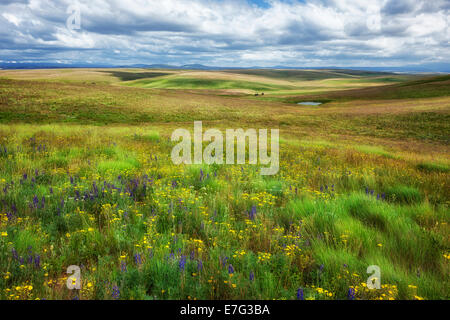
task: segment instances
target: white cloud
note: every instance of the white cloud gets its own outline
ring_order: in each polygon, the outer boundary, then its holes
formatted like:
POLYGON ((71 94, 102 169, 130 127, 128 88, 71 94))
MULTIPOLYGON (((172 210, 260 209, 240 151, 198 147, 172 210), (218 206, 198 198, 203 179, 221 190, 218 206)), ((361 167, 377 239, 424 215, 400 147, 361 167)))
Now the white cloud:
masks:
MULTIPOLYGON (((7 49, 17 57, 27 48, 35 50, 37 59, 46 58, 68 60, 68 51, 79 51, 71 56, 79 60, 90 59, 105 62, 124 61, 150 63, 198 63, 211 64, 227 62, 231 65, 252 65, 257 62, 263 65, 280 64, 303 65, 307 62, 322 65, 345 65, 349 63, 372 65, 383 59, 383 63, 419 63, 423 61, 450 61, 449 42, 449 22, 450 6, 445 0, 435 0, 432 4, 425 0, 414 1, 410 0, 337 0, 281 1, 271 0, 268 8, 252 5, 244 0, 217 1, 211 0, 136 0, 132 1, 110 0, 78 0, 81 10, 81 30, 73 32, 64 27, 67 18, 66 9, 74 1, 66 0, 51 1, 31 0, 1 5, 2 14, 0 20, 0 26, 4 31, 0 31, 1 49, 7 49)), ((0 56, 4 60, 9 60, 7 56, 0 56)))
POLYGON ((13 14, 7 13, 3 13, 2 16, 9 22, 13 24, 14 24, 17 28, 22 20, 18 17, 13 14))

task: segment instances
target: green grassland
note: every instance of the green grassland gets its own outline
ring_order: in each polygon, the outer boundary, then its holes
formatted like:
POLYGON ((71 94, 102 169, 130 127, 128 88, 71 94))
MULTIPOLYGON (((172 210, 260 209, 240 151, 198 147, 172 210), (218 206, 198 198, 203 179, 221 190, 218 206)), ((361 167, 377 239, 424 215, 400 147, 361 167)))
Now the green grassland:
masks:
POLYGON ((292 89, 293 87, 246 81, 240 81, 216 79, 186 78, 187 77, 171 77, 162 79, 140 80, 134 81, 128 85, 141 88, 154 88, 177 89, 247 89, 257 91, 268 91, 288 89, 292 89))
POLYGON ((414 76, 342 70, 238 70, 206 71, 123 69, 73 69, 0 71, 0 299, 404 299, 449 299, 450 244, 449 240, 450 166, 450 97, 448 76, 414 76), (172 130, 179 128, 192 129, 195 120, 203 120, 203 128, 280 128, 280 172, 274 176, 261 176, 256 165, 174 165, 170 159, 172 130), (82 290, 68 290, 66 268, 71 265, 81 266, 82 290), (370 265, 380 266, 382 289, 372 291, 366 287, 367 269, 370 265), (299 101, 323 101, 321 106, 299 106, 299 101))

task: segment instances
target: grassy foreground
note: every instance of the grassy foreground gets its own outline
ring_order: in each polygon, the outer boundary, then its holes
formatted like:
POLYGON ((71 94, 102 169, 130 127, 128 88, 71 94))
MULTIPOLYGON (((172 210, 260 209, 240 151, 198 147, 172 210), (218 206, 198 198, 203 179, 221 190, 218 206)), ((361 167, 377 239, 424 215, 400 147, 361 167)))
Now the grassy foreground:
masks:
POLYGON ((0 82, 0 299, 449 299, 449 151, 449 124, 450 99, 444 78, 426 82, 393 75, 312 73, 256 72, 173 75, 173 71, 150 72, 146 71, 72 71, 76 74, 56 70, 49 80, 50 71, 5 72, 0 82), (204 128, 281 128, 280 171, 275 177, 261 177, 255 165, 175 166, 170 159, 172 130, 180 127, 192 130, 193 120, 204 120, 204 128), (81 267, 82 290, 68 290, 66 268, 76 264, 81 267), (371 265, 380 266, 382 289, 370 290, 366 287, 367 267, 371 265), (328 102, 319 107, 304 107, 291 103, 312 98, 328 102), (262 97, 246 91, 264 89, 253 84, 263 84, 272 90, 262 97), (417 86, 426 86, 422 95, 417 93, 417 86), (401 83, 392 84, 392 76, 401 83), (235 88, 244 89, 236 96, 235 88))

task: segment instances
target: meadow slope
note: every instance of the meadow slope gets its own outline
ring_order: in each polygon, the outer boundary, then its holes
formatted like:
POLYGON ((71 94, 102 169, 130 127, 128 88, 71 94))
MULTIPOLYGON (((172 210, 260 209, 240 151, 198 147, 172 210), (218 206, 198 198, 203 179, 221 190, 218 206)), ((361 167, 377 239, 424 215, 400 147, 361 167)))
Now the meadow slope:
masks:
POLYGON ((449 77, 368 73, 349 70, 234 70, 212 71, 121 69, 0 70, 0 299, 449 299, 449 275, 450 105, 449 77), (170 159, 172 131, 177 128, 192 129, 195 120, 203 120, 203 128, 280 128, 280 173, 262 178, 256 165, 174 165, 170 159), (68 290, 66 268, 71 265, 81 266, 82 290, 68 290), (382 289, 368 290, 366 268, 371 265, 380 266, 382 289), (321 106, 300 106, 301 101, 321 101, 321 106))

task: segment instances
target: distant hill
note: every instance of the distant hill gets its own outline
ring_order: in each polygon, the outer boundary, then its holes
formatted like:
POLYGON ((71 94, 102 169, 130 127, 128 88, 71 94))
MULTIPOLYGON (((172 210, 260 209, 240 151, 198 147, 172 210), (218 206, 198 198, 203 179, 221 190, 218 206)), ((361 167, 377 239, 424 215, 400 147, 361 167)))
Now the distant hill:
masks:
MULTIPOLYGON (((133 64, 125 65, 77 63, 68 64, 47 62, 0 62, 0 69, 46 69, 69 68, 134 68, 157 69, 171 69, 194 70, 283 70, 320 70, 335 71, 341 74, 354 75, 361 75, 356 72, 363 71, 377 73, 450 73, 450 63, 434 63, 419 65, 413 65, 398 67, 360 67, 356 66, 352 67, 337 67, 333 66, 325 67, 295 67, 278 65, 270 67, 261 67, 257 66, 249 67, 231 67, 209 66, 198 64, 188 64, 179 66, 167 64, 133 64)), ((247 73, 252 74, 250 71, 241 71, 238 73, 247 73)))
POLYGON ((371 87, 359 89, 355 89, 330 92, 318 95, 306 95, 299 97, 291 97, 286 100, 290 102, 294 102, 298 100, 325 101, 359 100, 373 100, 396 99, 405 99, 426 98, 450 96, 450 75, 439 75, 441 76, 425 77, 421 79, 413 80, 395 84, 371 87))

